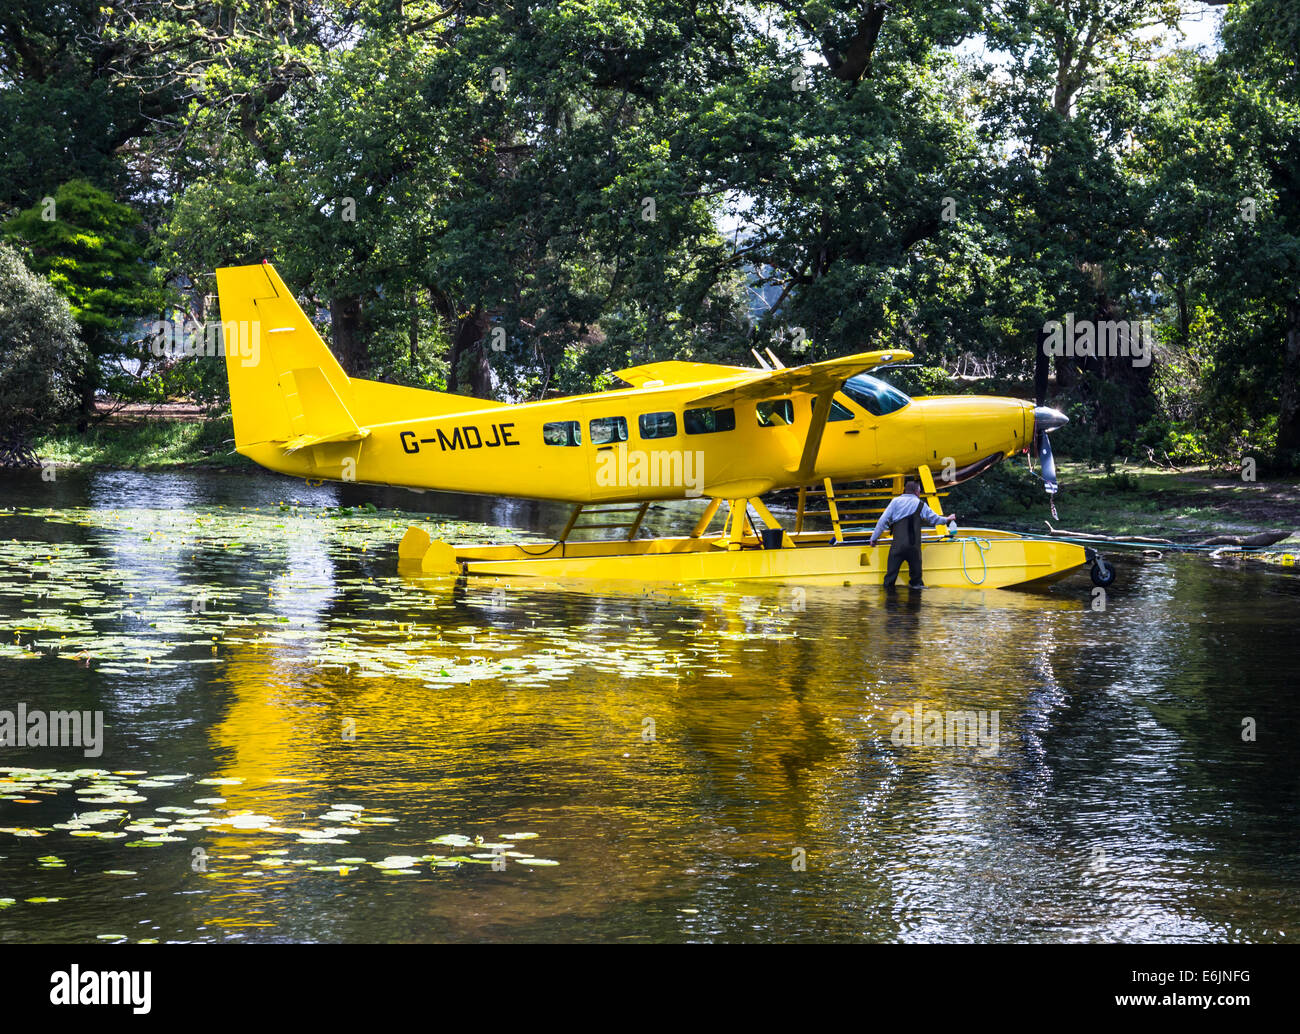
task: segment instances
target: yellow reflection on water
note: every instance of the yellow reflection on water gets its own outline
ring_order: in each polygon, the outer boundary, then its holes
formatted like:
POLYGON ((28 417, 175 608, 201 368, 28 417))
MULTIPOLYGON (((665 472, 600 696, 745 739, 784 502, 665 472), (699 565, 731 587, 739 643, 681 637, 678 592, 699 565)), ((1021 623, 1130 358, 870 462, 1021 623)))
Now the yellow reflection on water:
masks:
MULTIPOLYGON (((282 828, 318 825, 321 812, 347 799, 383 809, 399 822, 348 837, 346 845, 293 846, 319 863, 392 853, 430 854, 429 839, 448 832, 489 837, 525 828, 560 866, 543 870, 467 871, 447 895, 448 873, 421 865, 419 905, 438 922, 455 928, 480 908, 498 925, 560 913, 577 916, 659 899, 704 857, 786 874, 797 847, 826 865, 828 852, 844 851, 846 785, 885 813, 905 810, 910 822, 951 821, 954 791, 971 792, 971 769, 1018 764, 1010 733, 1029 701, 1028 665, 1041 661, 1049 616, 1079 611, 1077 600, 1012 593, 932 592, 887 598, 879 590, 750 586, 591 592, 551 586, 423 580, 417 586, 392 580, 393 592, 405 586, 401 611, 341 630, 318 611, 283 641, 229 647, 220 676, 231 697, 210 738, 222 766, 224 809, 271 815, 282 828), (969 746, 900 746, 891 741, 899 713, 999 711, 1000 741, 992 753, 969 746), (902 769, 921 774, 929 798, 897 801, 892 790, 902 769), (311 643, 346 637, 339 663, 321 666, 311 643)), ((234 840, 237 854, 264 851, 278 837, 259 831, 234 840)), ((214 877, 256 883, 251 876, 214 877)))

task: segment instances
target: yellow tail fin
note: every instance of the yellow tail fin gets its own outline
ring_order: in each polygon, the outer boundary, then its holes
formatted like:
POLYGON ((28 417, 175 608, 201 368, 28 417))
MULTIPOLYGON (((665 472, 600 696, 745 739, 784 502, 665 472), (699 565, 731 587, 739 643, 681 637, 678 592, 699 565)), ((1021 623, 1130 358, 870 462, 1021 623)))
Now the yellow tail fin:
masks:
POLYGON ((500 407, 501 403, 351 378, 345 373, 273 267, 266 264, 218 268, 216 273, 237 450, 268 443, 290 452, 320 444, 361 440, 369 435, 369 425, 500 407))
POLYGON ((312 415, 304 397, 299 396, 297 382, 308 383, 317 395, 331 393, 338 404, 331 416, 342 410, 348 426, 355 430, 359 427, 347 412, 346 400, 351 394, 349 380, 274 269, 266 264, 221 268, 216 273, 237 448, 266 442, 283 443, 313 433, 328 433, 327 429, 309 427, 312 415), (311 370, 317 371, 318 379, 309 380, 311 370))

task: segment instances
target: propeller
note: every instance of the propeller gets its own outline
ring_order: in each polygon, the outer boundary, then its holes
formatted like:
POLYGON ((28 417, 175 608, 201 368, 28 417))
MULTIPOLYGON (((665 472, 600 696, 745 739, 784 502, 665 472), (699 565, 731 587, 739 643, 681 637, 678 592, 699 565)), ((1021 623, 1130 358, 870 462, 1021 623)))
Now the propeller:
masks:
POLYGON ((1054 458, 1048 433, 1068 423, 1068 418, 1063 413, 1040 404, 1034 408, 1034 431, 1041 474, 1048 496, 1054 496, 1059 490, 1054 458))
POLYGON ((1054 458, 1048 435, 1053 430, 1069 422, 1067 417, 1059 411, 1046 406, 1045 402, 1049 373, 1047 353, 1043 346, 1045 331, 1040 331, 1036 348, 1035 381, 1034 438, 1041 474, 1051 507, 1053 519, 1057 517, 1054 498, 1059 489, 1054 458))

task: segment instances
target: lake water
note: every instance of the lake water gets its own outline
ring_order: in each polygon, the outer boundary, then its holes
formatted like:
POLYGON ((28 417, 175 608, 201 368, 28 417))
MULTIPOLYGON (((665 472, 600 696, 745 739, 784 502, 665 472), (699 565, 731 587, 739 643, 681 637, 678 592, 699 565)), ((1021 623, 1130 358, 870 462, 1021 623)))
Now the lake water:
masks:
POLYGON ((465 540, 560 527, 564 508, 297 482, 263 474, 63 474, 52 484, 33 474, 0 473, 0 710, 103 712, 102 748, 0 747, 0 941, 787 941, 1284 941, 1300 938, 1299 582, 1292 572, 1181 557, 1124 562, 1100 612, 1085 574, 1038 593, 752 586, 635 589, 399 578, 395 544, 413 519, 465 540))

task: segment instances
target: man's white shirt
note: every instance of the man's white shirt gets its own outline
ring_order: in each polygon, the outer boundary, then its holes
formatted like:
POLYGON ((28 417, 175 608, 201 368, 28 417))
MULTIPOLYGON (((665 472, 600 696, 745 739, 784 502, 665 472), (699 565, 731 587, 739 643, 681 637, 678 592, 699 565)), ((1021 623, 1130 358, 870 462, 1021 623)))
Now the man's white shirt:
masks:
POLYGON ((928 526, 935 526, 946 522, 948 518, 936 514, 921 497, 905 493, 891 500, 879 519, 869 543, 873 546, 889 527, 898 521, 911 517, 919 508, 922 519, 928 526))

